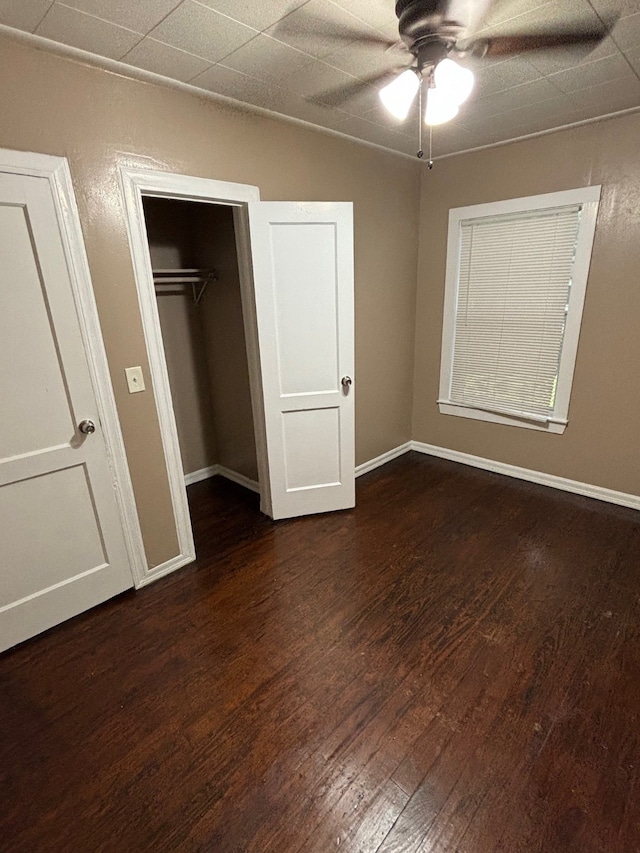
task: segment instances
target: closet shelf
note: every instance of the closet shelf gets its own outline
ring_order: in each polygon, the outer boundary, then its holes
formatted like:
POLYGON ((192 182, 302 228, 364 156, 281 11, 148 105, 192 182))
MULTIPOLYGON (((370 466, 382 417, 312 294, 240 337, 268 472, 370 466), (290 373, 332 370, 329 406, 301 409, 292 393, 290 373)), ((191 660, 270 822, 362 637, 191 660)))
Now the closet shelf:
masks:
POLYGON ((207 286, 212 282, 217 280, 217 275, 214 269, 182 268, 178 269, 153 269, 153 279, 158 295, 188 292, 187 290, 176 290, 176 286, 191 285, 191 293, 194 303, 198 305, 205 293, 207 286), (157 289, 164 287, 173 288, 170 290, 157 289))

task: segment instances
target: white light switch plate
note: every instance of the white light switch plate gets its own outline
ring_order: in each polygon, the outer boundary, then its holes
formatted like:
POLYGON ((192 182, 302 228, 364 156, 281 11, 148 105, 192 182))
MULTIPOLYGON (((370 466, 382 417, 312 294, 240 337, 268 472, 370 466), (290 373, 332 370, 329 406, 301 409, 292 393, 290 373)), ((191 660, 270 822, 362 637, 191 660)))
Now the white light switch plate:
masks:
POLYGON ((125 371, 129 393, 135 393, 145 390, 145 384, 141 367, 139 366, 126 368, 125 371))

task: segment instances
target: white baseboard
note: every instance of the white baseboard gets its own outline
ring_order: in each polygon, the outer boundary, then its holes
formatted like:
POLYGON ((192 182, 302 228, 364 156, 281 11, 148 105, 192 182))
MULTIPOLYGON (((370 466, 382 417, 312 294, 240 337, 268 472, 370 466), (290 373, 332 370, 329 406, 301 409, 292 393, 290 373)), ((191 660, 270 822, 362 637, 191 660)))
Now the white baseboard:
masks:
POLYGON ((355 476, 358 477, 387 463, 411 450, 411 442, 409 441, 390 450, 382 454, 377 457, 359 465, 355 469, 355 476))
POLYGON ((640 496, 617 491, 602 487, 577 481, 562 477, 500 462, 445 448, 412 440, 410 449, 425 454, 472 466, 482 469, 565 491, 640 510, 640 496))
POLYGON ((260 487, 258 482, 249 478, 222 465, 217 465, 217 474, 246 488, 256 493, 260 494, 260 487))
POLYGON ((259 483, 249 478, 222 465, 216 464, 184 475, 185 486, 187 486, 215 476, 222 476, 256 493, 260 493, 259 483))
POLYGON ((190 485, 215 476, 219 473, 219 465, 214 465, 212 466, 206 467, 184 475, 184 481, 186 486, 190 485))

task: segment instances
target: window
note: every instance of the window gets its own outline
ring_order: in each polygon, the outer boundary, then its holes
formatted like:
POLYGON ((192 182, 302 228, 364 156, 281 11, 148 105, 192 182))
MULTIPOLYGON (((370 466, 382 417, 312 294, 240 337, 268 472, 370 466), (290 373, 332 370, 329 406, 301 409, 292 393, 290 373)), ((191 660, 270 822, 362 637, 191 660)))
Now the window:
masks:
POLYGON ((559 433, 565 429, 600 192, 600 186, 450 210, 439 406, 441 413, 559 433))

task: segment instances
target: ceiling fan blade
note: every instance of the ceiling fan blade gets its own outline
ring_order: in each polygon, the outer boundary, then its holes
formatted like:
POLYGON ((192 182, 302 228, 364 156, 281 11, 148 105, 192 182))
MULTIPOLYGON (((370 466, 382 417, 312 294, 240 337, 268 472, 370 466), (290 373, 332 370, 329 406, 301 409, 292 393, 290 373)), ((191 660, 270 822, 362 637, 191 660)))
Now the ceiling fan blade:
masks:
POLYGON ((391 48, 398 40, 391 39, 382 34, 376 33, 373 29, 369 31, 346 25, 333 25, 321 17, 305 10, 303 15, 297 16, 295 12, 280 20, 274 28, 274 35, 282 37, 286 42, 286 36, 307 36, 311 35, 332 41, 338 44, 355 42, 373 47, 391 48))
POLYGON ((358 78, 352 83, 337 87, 307 98, 307 100, 326 106, 338 107, 368 88, 377 84, 390 82, 400 72, 406 70, 406 66, 390 71, 378 72, 365 78, 358 78))
POLYGON ((564 30, 533 33, 519 33, 476 40, 467 45, 466 50, 473 55, 484 57, 510 56, 534 51, 563 48, 582 47, 591 48, 604 39, 612 29, 615 21, 610 24, 604 24, 600 26, 576 27, 564 30))

